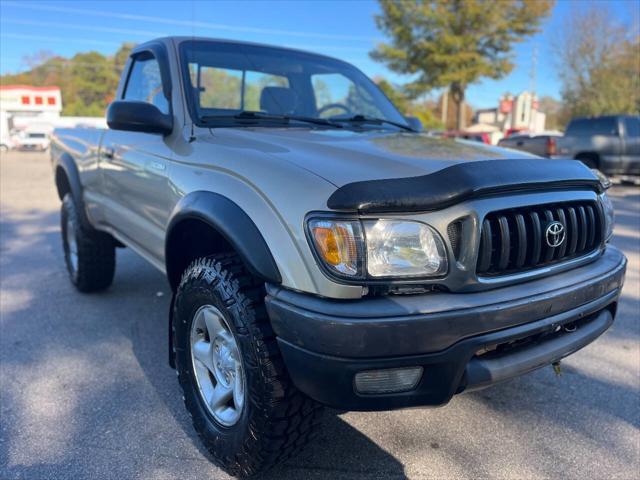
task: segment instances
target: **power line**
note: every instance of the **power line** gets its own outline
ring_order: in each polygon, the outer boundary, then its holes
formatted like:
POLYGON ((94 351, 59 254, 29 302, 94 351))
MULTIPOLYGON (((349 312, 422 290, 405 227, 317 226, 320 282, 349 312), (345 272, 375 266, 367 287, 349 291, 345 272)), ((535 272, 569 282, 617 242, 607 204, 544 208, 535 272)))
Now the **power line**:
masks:
MULTIPOLYGON (((124 42, 103 41, 78 37, 58 37, 8 33, 2 32, 0 37, 13 38, 24 40, 44 41, 47 42, 66 43, 72 41, 98 45, 113 46, 121 46, 124 42)), ((284 47, 302 49, 306 49, 311 51, 316 50, 343 52, 368 52, 368 48, 346 46, 322 45, 296 44, 283 44, 284 47)), ((55 27, 60 25, 54 22, 36 22, 42 26, 48 26, 55 27)), ((86 27, 87 30, 96 30, 92 27, 86 27)), ((162 34, 158 34, 157 36, 162 36, 162 34)), ((150 34, 151 32, 145 32, 150 34)))
POLYGON ((2 33, 0 37, 11 38, 26 40, 35 40, 49 42, 62 42, 67 43, 70 41, 77 41, 89 44, 111 46, 115 45, 120 47, 121 43, 118 42, 102 41, 92 39, 67 37, 67 38, 47 36, 31 35, 8 33, 2 33))
POLYGON ((169 25, 176 25, 206 29, 228 31, 244 33, 252 33, 326 39, 358 41, 365 41, 369 42, 376 41, 376 38, 363 36, 338 34, 331 34, 286 30, 251 27, 247 27, 196 21, 169 19, 160 17, 132 14, 128 14, 105 11, 38 4, 34 4, 26 2, 20 3, 9 1, 4 1, 2 6, 9 6, 13 7, 44 11, 50 11, 66 13, 132 20, 169 25))
POLYGON ((94 26, 95 25, 80 25, 68 23, 52 22, 28 20, 1 17, 0 19, 0 23, 50 27, 64 28, 89 31, 93 31, 109 33, 116 33, 140 36, 159 37, 168 35, 167 31, 161 32, 118 28, 94 26))

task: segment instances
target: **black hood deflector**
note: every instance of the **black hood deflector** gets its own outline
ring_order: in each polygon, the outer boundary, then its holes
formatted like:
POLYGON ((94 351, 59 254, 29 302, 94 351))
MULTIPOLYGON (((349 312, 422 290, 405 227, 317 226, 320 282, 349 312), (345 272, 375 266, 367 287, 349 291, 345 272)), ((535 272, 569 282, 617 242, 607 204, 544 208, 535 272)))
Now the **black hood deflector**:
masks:
POLYGON ((405 178, 363 181, 347 184, 337 189, 326 202, 329 209, 356 211, 363 213, 402 212, 429 211, 444 208, 469 199, 498 193, 565 188, 584 188, 601 192, 602 188, 598 178, 578 160, 519 159, 517 160, 494 160, 460 163, 424 176, 405 178))

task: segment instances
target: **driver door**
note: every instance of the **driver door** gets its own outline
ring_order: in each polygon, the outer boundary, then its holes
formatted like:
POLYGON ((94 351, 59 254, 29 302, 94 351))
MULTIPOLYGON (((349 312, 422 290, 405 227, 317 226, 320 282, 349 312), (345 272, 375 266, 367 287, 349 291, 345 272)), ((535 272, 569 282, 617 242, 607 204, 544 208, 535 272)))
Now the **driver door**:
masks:
MULTIPOLYGON (((161 262, 164 255, 164 230, 170 213, 169 194, 167 175, 172 152, 166 138, 159 134, 116 130, 108 130, 105 135, 101 156, 103 179, 108 207, 106 213, 108 224, 132 244, 153 260, 161 262)), ((159 61, 151 51, 137 52, 130 63, 128 75, 121 99, 147 102, 153 104, 163 113, 170 113, 170 99, 165 96, 159 61)))

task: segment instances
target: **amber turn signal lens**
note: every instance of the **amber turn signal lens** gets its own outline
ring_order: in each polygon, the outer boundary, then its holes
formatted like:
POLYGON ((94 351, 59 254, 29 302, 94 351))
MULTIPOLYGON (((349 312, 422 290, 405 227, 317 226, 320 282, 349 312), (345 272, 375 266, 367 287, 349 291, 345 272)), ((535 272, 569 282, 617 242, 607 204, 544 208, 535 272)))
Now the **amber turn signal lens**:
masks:
POLYGON ((327 263, 334 266, 340 264, 340 254, 338 244, 339 241, 334 232, 331 228, 323 227, 317 227, 313 229, 314 238, 317 245, 322 256, 327 263))
POLYGON ((358 257, 358 243, 361 239, 360 227, 358 222, 323 220, 312 220, 309 226, 313 238, 315 249, 325 264, 330 268, 343 275, 354 276, 359 274, 359 266, 361 262, 358 257))

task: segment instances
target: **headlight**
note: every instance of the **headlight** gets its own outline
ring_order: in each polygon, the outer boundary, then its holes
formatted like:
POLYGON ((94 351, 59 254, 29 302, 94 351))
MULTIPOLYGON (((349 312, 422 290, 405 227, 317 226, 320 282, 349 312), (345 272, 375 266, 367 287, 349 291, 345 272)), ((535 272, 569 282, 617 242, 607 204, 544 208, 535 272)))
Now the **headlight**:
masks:
POLYGON ((609 241, 613 233, 615 221, 615 216, 613 204, 607 194, 605 192, 599 196, 602 206, 605 218, 605 241, 609 241))
POLYGON ((424 276, 437 276, 447 271, 447 264, 444 246, 438 234, 430 227, 422 223, 390 220, 364 221, 365 230, 367 258, 367 271, 371 277, 424 276))
POLYGON ((308 224, 309 237, 314 251, 327 269, 336 276, 354 279, 408 278, 431 277, 439 276, 447 272, 448 265, 444 244, 439 234, 429 226, 419 222, 387 219, 371 220, 311 219, 308 224))

